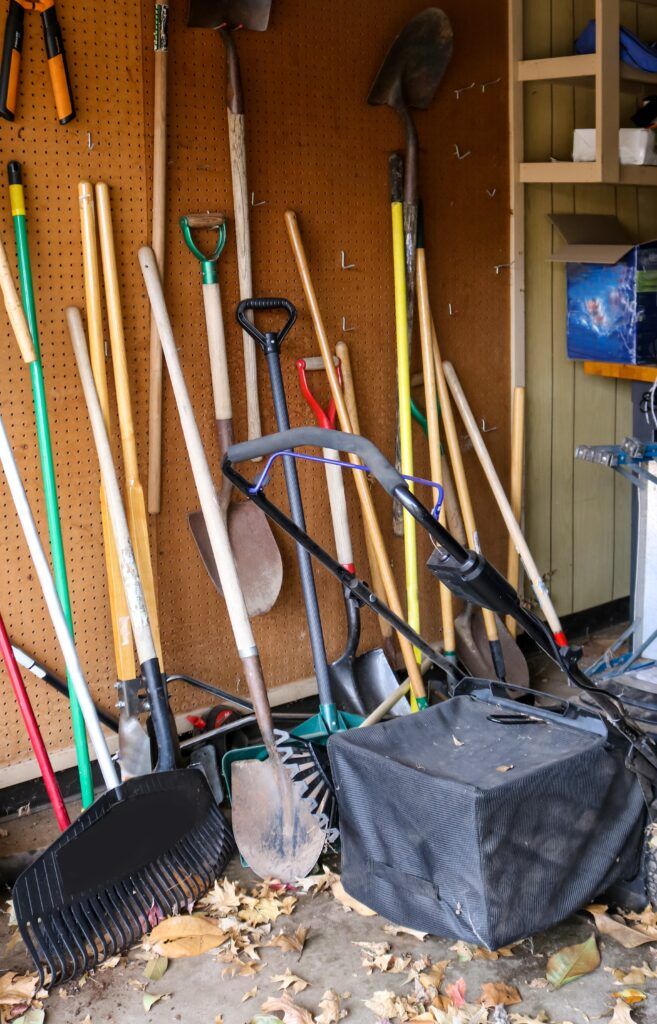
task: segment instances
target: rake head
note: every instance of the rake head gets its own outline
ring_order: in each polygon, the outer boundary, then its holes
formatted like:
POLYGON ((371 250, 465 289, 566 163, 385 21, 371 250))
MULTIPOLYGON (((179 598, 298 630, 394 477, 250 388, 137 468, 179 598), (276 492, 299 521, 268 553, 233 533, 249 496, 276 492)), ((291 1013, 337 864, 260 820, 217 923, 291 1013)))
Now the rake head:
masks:
POLYGON ((12 895, 20 933, 39 973, 40 983, 53 988, 99 965, 108 957, 128 949, 164 917, 175 915, 199 898, 223 871, 235 848, 232 834, 201 772, 192 768, 133 778, 103 795, 18 878, 12 895))
POLYGON ((324 744, 307 739, 295 736, 280 730, 275 730, 277 747, 281 761, 326 835, 326 842, 330 845, 335 844, 339 837, 337 802, 331 774, 328 753, 324 744))

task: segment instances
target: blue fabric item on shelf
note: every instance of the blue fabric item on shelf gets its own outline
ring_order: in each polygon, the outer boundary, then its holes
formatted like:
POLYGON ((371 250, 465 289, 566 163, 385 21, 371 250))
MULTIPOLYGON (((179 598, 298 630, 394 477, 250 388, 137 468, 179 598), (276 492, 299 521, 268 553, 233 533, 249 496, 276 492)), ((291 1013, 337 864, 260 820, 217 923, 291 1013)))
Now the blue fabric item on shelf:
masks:
MULTIPOLYGON (((643 42, 625 27, 620 26, 620 55, 621 61, 635 68, 648 72, 657 73, 657 49, 643 42)), ((594 53, 596 49, 596 22, 593 18, 575 41, 575 48, 577 53, 582 54, 594 53)))

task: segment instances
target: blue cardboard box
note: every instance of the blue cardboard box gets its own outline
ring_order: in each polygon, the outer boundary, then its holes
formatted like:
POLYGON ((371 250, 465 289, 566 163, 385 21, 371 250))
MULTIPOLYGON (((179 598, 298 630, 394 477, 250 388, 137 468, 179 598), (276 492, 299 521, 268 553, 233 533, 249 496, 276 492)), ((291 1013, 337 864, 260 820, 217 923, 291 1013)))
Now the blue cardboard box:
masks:
POLYGON ((551 220, 567 243, 551 255, 552 260, 566 263, 567 287, 567 355, 572 359, 632 364, 657 364, 657 241, 635 244, 615 217, 592 215, 551 215, 551 220))

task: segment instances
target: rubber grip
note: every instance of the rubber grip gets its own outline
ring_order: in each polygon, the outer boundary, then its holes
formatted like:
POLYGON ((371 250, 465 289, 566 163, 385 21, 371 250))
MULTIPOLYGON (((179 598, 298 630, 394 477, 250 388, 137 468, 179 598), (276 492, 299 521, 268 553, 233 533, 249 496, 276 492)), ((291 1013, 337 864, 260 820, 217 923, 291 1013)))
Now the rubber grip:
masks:
POLYGON ((11 0, 4 33, 0 69, 0 116, 10 121, 14 121, 17 104, 20 66, 23 36, 24 10, 15 0, 11 0))
POLYGON ((71 121, 75 116, 75 110, 68 69, 66 61, 62 34, 54 7, 45 10, 42 14, 42 21, 48 66, 57 113, 60 124, 65 124, 71 121))
POLYGON ((232 445, 225 456, 230 463, 237 463, 254 460, 259 457, 302 446, 325 447, 359 456, 389 495, 394 497, 395 488, 407 486, 405 480, 371 441, 358 435, 317 427, 308 426, 293 429, 232 445))
POLYGON ((267 297, 263 298, 254 298, 242 300, 237 307, 236 316, 238 322, 244 330, 248 334, 264 348, 267 340, 264 333, 258 329, 247 315, 249 312, 283 310, 288 313, 288 320, 278 332, 266 332, 275 334, 276 340, 279 346, 297 319, 297 310, 289 299, 274 297, 267 297))

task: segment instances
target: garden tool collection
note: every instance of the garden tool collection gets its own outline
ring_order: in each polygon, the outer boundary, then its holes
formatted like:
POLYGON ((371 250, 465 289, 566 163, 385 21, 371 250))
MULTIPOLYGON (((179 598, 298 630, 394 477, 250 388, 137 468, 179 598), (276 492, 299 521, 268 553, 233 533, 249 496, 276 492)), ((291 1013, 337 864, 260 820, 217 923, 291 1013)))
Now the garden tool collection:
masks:
POLYGON ((75 118, 75 109, 61 30, 55 7, 55 0, 9 0, 9 8, 6 21, 0 66, 0 116, 10 121, 14 120, 17 108, 19 77, 23 43, 25 11, 40 13, 49 72, 59 123, 63 125, 75 118))
MULTIPOLYGON (((220 286, 216 267, 226 240, 226 217, 222 214, 209 213, 184 216, 180 222, 186 245, 201 264, 202 283, 217 438, 221 457, 233 442, 232 407, 220 286), (214 250, 207 256, 194 239, 193 232, 198 229, 216 231, 217 241, 214 250)), ((228 481, 223 481, 219 499, 227 526, 231 547, 249 617, 265 614, 272 608, 280 592, 283 576, 282 558, 266 517, 250 502, 233 502, 233 489, 228 481)), ((221 584, 202 510, 188 514, 189 525, 203 562, 217 590, 222 594, 221 584)))

